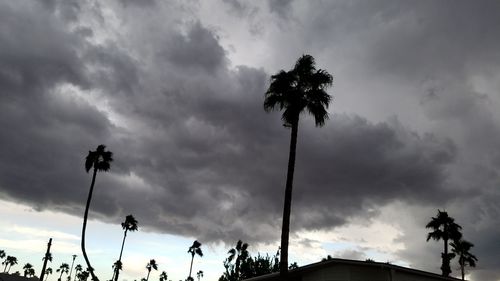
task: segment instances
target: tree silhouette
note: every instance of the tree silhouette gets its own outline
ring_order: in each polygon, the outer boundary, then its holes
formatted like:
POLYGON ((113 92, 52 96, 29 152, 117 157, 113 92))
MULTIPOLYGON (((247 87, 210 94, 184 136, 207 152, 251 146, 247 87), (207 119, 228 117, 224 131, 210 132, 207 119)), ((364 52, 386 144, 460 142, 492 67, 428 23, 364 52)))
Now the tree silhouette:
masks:
POLYGON ((459 241, 454 241, 450 243, 450 244, 452 248, 452 252, 459 258, 458 261, 461 271, 462 280, 464 280, 465 274, 465 267, 468 266, 475 267, 478 260, 474 255, 469 252, 470 250, 474 245, 471 243, 467 241, 463 240, 457 240, 459 241))
POLYGON ((288 270, 288 252, 293 181, 299 120, 300 114, 305 111, 314 116, 316 126, 322 127, 328 118, 328 114, 327 109, 331 100, 331 96, 325 90, 332 85, 333 78, 329 73, 322 69, 317 70, 315 66, 315 61, 313 57, 309 55, 304 55, 298 59, 292 70, 288 71, 281 70, 276 74, 271 76, 271 83, 265 94, 264 108, 267 112, 275 110, 279 110, 283 111, 282 118, 285 127, 291 128, 291 135, 288 166, 286 182, 283 216, 281 242, 281 251, 280 274, 281 278, 284 279, 288 270))
POLYGON ((166 281, 168 280, 168 276, 166 272, 164 271, 162 271, 159 276, 159 281, 166 281))
POLYGON ((89 275, 89 271, 83 271, 77 274, 77 276, 78 280, 81 281, 87 281, 88 278, 90 274, 89 275))
POLYGON ((62 263, 58 269, 57 268, 56 272, 60 272, 60 277, 59 275, 58 281, 61 281, 62 276, 64 273, 68 274, 69 270, 69 264, 65 263, 62 263))
POLYGON ((121 249, 119 257, 118 262, 120 262, 120 268, 116 267, 115 267, 113 280, 116 281, 118 280, 119 272, 121 269, 122 264, 121 261, 124 245, 128 230, 129 231, 137 231, 138 229, 137 220, 131 215, 127 215, 124 222, 121 223, 122 229, 124 230, 124 234, 122 242, 121 249))
POLYGON ((28 277, 26 276, 30 275, 31 271, 33 268, 33 267, 30 263, 26 263, 23 267, 24 273, 24 277, 28 277))
POLYGON ((78 255, 72 255, 72 262, 68 277, 67 278, 68 281, 71 281, 71 278, 74 264, 75 260, 77 256, 78 255))
POLYGON ((95 151, 89 151, 85 163, 85 169, 87 173, 93 168, 93 174, 89 192, 85 210, 83 223, 82 230, 82 235, 81 244, 82 252, 93 281, 100 281, 95 275, 93 271, 94 271, 91 265, 86 252, 85 245, 85 235, 87 223, 89 209, 92 197, 96 176, 98 171, 100 172, 102 171, 107 172, 110 168, 110 164, 113 160, 111 151, 105 151, 105 145, 99 145, 95 151))
POLYGON ((16 257, 12 256, 7 256, 3 262, 1 263, 4 264, 5 264, 4 272, 5 272, 9 273, 12 266, 16 265, 18 262, 16 257), (7 268, 8 265, 8 270, 7 268))
POLYGON ((200 269, 197 273, 197 277, 198 281, 200 281, 201 277, 202 279, 204 275, 203 276, 204 272, 201 270, 200 269))
MULTIPOLYGON (((0 250, 0 259, 4 259, 6 255, 6 254, 4 250, 0 250)), ((3 265, 3 262, 2 263, 3 265)))
POLYGON ((78 273, 82 272, 83 268, 82 265, 78 264, 75 266, 75 274, 73 279, 76 280, 78 273))
POLYGON ((146 281, 149 279, 149 276, 152 269, 157 270, 158 270, 158 267, 156 261, 153 259, 152 258, 146 266, 147 271, 148 269, 148 275, 147 273, 146 281))
POLYGON ((198 256, 203 257, 203 253, 200 247, 201 247, 202 244, 196 240, 195 240, 192 245, 192 246, 189 247, 188 252, 189 253, 191 254, 192 258, 190 266, 189 276, 188 277, 189 280, 193 280, 192 275, 191 277, 193 262, 195 254, 196 255, 200 255, 198 256))
POLYGON ((249 254, 247 249, 249 244, 245 243, 244 243, 240 240, 238 240, 238 241, 235 248, 230 249, 228 252, 229 255, 228 260, 230 263, 234 258, 235 260, 235 278, 236 280, 240 280, 240 267, 241 261, 247 258, 249 254))
POLYGON ((449 241, 458 241, 462 236, 460 231, 462 228, 461 226, 455 223, 453 218, 448 216, 447 212, 438 210, 438 213, 436 217, 432 217, 430 222, 425 226, 428 228, 432 230, 432 231, 428 233, 427 240, 428 242, 431 238, 437 241, 443 240, 444 246, 444 250, 442 254, 442 264, 441 268, 443 276, 448 277, 451 272, 450 263, 451 259, 455 256, 453 253, 449 253, 448 250, 449 241))
POLYGON ((51 269, 50 267, 46 269, 45 272, 46 278, 45 276, 45 281, 47 280, 49 275, 53 273, 52 267, 51 269))

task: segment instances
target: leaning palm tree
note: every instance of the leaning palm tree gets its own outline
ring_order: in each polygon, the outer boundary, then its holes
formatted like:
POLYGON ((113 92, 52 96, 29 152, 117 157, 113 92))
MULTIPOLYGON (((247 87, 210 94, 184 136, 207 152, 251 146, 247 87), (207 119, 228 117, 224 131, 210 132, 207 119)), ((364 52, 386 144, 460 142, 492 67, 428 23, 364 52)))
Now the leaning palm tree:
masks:
POLYGON ((46 269, 45 272, 46 278, 45 276, 45 281, 47 281, 49 275, 53 273, 52 267, 51 269, 50 267, 46 269))
POLYGON ((88 173, 93 167, 93 174, 89 192, 85 210, 84 215, 82 230, 81 249, 88 268, 92 277, 92 281, 99 281, 99 279, 95 276, 94 271, 91 265, 86 252, 85 245, 85 235, 87 223, 89 209, 92 197, 96 176, 98 171, 102 171, 107 172, 110 168, 110 164, 113 160, 111 151, 105 151, 105 145, 99 145, 95 151, 89 151, 88 155, 85 162, 85 169, 88 173))
POLYGON ((432 217, 430 222, 425 226, 433 231, 432 232, 428 232, 427 240, 428 242, 431 238, 437 241, 443 240, 444 245, 444 249, 442 255, 442 264, 441 268, 443 276, 448 277, 451 272, 450 263, 451 259, 455 256, 453 253, 449 253, 448 250, 449 241, 458 241, 462 236, 460 231, 462 228, 461 226, 455 223, 453 218, 448 216, 448 212, 438 210, 438 213, 436 217, 432 217))
POLYGON ((146 266, 147 271, 148 269, 148 275, 147 273, 146 281, 149 279, 149 276, 152 269, 158 270, 158 267, 156 261, 153 259, 152 258, 146 266))
POLYGON ((13 256, 7 256, 4 262, 5 262, 5 265, 4 272, 5 272, 9 273, 12 266, 16 265, 18 262, 17 258, 13 256), (7 265, 8 265, 8 269, 7 269, 7 265), (7 270, 6 272, 5 270, 6 268, 7 270))
POLYGON ((192 255, 192 259, 191 261, 189 274, 188 278, 189 280, 193 280, 192 275, 191 277, 193 263, 194 257, 196 254, 200 256, 201 257, 203 257, 203 253, 200 247, 201 247, 202 244, 196 240, 195 240, 192 245, 192 246, 189 247, 188 252, 189 253, 192 255))
POLYGON ((240 240, 238 240, 238 241, 235 248, 230 249, 228 252, 229 256, 228 258, 228 262, 231 262, 234 258, 235 262, 235 280, 239 280, 240 278, 240 273, 239 275, 241 261, 245 260, 248 256, 249 254, 247 249, 249 244, 245 243, 244 243, 240 240))
POLYGON ((281 70, 276 74, 271 77, 271 82, 269 87, 265 94, 264 109, 268 112, 274 110, 279 110, 283 111, 282 118, 285 127, 291 128, 291 135, 288 166, 286 181, 285 195, 281 239, 281 253, 280 274, 283 279, 288 271, 288 252, 292 195, 293 181, 299 120, 300 114, 306 111, 314 117, 316 126, 322 127, 328 118, 328 114, 327 110, 332 97, 325 90, 332 85, 333 78, 326 70, 316 69, 314 57, 308 55, 304 55, 298 59, 292 70, 288 71, 281 70))
POLYGON ((56 272, 60 272, 60 277, 59 275, 58 281, 61 281, 62 276, 64 273, 68 274, 69 270, 69 264, 65 263, 62 263, 58 269, 57 268, 56 272))
POLYGON ((468 266, 475 267, 478 260, 476 256, 475 256, 469 252, 470 250, 474 245, 471 243, 467 241, 463 240, 457 240, 459 241, 454 241, 450 243, 450 244, 452 248, 452 252, 459 258, 458 262, 460 266, 461 272, 462 280, 464 280, 465 274, 465 267, 468 266))
POLYGON ((159 276, 159 281, 166 281, 168 280, 168 276, 166 272, 164 271, 163 270, 159 276))
POLYGON ((33 267, 30 263, 26 263, 23 267, 24 273, 24 277, 27 277, 29 275, 30 271, 30 269, 34 268, 33 267))
MULTIPOLYGON (((122 228, 124 231, 124 235, 123 237, 121 249, 118 261, 119 261, 121 266, 121 260, 125 241, 127 234, 128 231, 137 231, 138 229, 138 223, 136 219, 131 215, 127 215, 124 222, 121 223, 122 228)), ((115 267, 114 276, 115 277, 111 280, 117 281, 118 279, 119 271, 118 267, 115 267)))

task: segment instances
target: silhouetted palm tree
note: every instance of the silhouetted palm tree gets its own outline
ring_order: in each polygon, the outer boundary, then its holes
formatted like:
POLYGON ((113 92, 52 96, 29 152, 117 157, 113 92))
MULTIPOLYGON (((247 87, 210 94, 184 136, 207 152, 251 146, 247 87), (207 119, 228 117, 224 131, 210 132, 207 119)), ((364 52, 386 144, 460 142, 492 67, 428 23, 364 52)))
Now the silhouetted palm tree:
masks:
POLYGON ((151 269, 158 270, 157 264, 155 260, 153 259, 151 259, 147 265, 146 267, 148 271, 147 278, 146 276, 146 281, 149 279, 149 274, 150 276, 151 269))
POLYGON ((53 258, 51 253, 47 253, 49 254, 45 254, 47 255, 43 257, 42 260, 43 261, 48 260, 46 261, 52 262, 52 260, 53 258))
POLYGON ((75 260, 77 256, 78 255, 72 255, 72 262, 68 277, 67 278, 68 281, 71 281, 72 272, 75 260))
MULTIPOLYGON (((121 249, 118 261, 120 262, 120 265, 122 265, 121 262, 122 255, 125 241, 127 234, 128 231, 137 231, 138 229, 137 220, 131 215, 127 215, 124 222, 121 223, 122 228, 124 231, 124 235, 123 237, 121 249)), ((118 280, 119 271, 122 268, 115 267, 114 276, 113 280, 116 281, 118 280)))
MULTIPOLYGON (((0 259, 4 259, 6 255, 6 254, 4 250, 0 250, 0 259)), ((3 262, 2 263, 3 265, 3 262)))
POLYGON ((433 231, 428 233, 427 240, 428 242, 431 238, 437 241, 443 240, 444 246, 444 251, 442 254, 442 264, 441 268, 443 276, 448 277, 451 272, 450 261, 455 255, 448 252, 448 245, 449 241, 458 241, 462 236, 460 231, 462 228, 461 226, 455 223, 453 218, 448 216, 447 212, 438 210, 438 214, 436 217, 432 217, 430 222, 425 226, 433 231))
POLYGON ((5 272, 9 273, 12 266, 16 265, 18 262, 16 257, 12 256, 7 256, 3 263, 1 264, 5 264, 4 272, 5 272), (8 270, 7 268, 8 265, 8 270))
POLYGON ((58 269, 57 268, 56 272, 60 272, 60 277, 59 275, 58 281, 61 281, 62 276, 64 273, 68 274, 69 270, 69 264, 65 263, 62 263, 58 269))
POLYGON ((26 263, 23 267, 24 273, 24 277, 27 277, 29 275, 30 271, 30 269, 34 268, 33 267, 30 263, 26 263))
POLYGON ((463 240, 457 240, 459 241, 454 241, 450 243, 450 244, 452 248, 452 252, 459 258, 458 262, 460 266, 461 270, 461 271, 462 280, 466 280, 464 279, 465 273, 465 267, 468 266, 475 267, 478 260, 474 255, 469 252, 470 250, 474 245, 471 243, 467 241, 463 240))
POLYGON ((230 263, 234 258, 235 260, 235 276, 236 280, 240 280, 240 267, 241 261, 246 259, 247 258, 249 254, 247 250, 249 244, 245 243, 244 243, 240 240, 238 240, 238 241, 235 248, 230 249, 228 252, 229 255, 228 260, 230 263))
POLYGON ((291 128, 291 136, 284 205, 281 241, 281 252, 280 275, 284 278, 288 270, 288 253, 291 207, 294 170, 299 119, 301 113, 306 111, 314 117, 316 126, 322 127, 328 118, 328 114, 327 110, 332 97, 325 90, 332 85, 333 78, 329 73, 324 70, 316 70, 314 58, 309 55, 304 55, 298 59, 292 70, 286 71, 282 70, 271 77, 271 83, 265 95, 264 108, 267 112, 274 110, 283 110, 282 117, 285 127, 291 128))
POLYGON ((87 281, 87 280, 89 276, 89 271, 85 270, 87 271, 83 271, 78 274, 77 277, 79 281, 87 281))
POLYGON ((203 276, 204 272, 201 270, 200 269, 197 273, 197 277, 198 281, 200 281, 200 280, 203 276))
POLYGON ((164 271, 163 270, 159 276, 159 281, 166 281, 168 280, 168 276, 166 272, 164 271))
POLYGON ((202 244, 196 240, 195 240, 192 245, 192 246, 189 247, 188 252, 189 253, 192 255, 192 259, 191 261, 189 274, 188 278, 191 280, 193 279, 191 275, 194 257, 196 254, 200 256, 201 258, 203 255, 203 253, 200 247, 201 247, 202 244))
POLYGON ((122 270, 122 262, 118 260, 112 265, 113 270, 114 274, 113 272, 113 276, 111 280, 111 281, 115 279, 116 273, 116 272, 120 272, 118 271, 122 270))
POLYGON ((82 265, 78 264, 75 266, 75 274, 73 279, 75 280, 77 277, 78 273, 82 272, 83 268, 82 265))
POLYGON ((49 275, 53 273, 52 267, 51 269, 50 267, 46 269, 45 272, 46 278, 45 276, 45 281, 47 280, 49 275))
POLYGON ((96 176, 98 171, 102 171, 107 172, 110 168, 110 164, 113 160, 111 151, 105 151, 105 145, 99 145, 95 151, 89 151, 88 155, 85 162, 85 169, 88 173, 93 167, 93 174, 87 201, 84 216, 82 231, 82 235, 81 244, 82 252, 93 281, 98 281, 99 279, 95 276, 94 271, 91 265, 86 252, 85 245, 85 235, 88 216, 89 209, 92 197, 96 176))

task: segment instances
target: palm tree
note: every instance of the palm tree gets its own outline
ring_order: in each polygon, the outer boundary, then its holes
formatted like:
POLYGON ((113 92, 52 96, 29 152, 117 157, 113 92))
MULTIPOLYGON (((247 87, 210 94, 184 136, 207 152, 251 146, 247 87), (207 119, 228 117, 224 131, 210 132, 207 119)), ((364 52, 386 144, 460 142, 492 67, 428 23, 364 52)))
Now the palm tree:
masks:
POLYGON ((76 280, 77 276, 79 272, 82 272, 83 268, 80 264, 77 264, 75 267, 75 274, 73 279, 76 280))
POLYGON ((65 263, 62 263, 58 269, 57 268, 56 272, 60 272, 60 278, 59 276, 58 281, 61 281, 62 276, 64 273, 68 274, 69 270, 69 264, 65 263))
POLYGON ((164 271, 163 270, 159 276, 159 281, 166 281, 168 280, 168 276, 166 272, 164 271))
POLYGON ((200 281, 200 280, 203 276, 203 271, 201 270, 197 272, 197 277, 198 281, 200 281))
POLYGON ((50 267, 45 270, 45 274, 46 276, 45 281, 47 280, 49 275, 53 273, 52 267, 51 269, 50 267))
POLYGON ((52 260, 53 258, 51 253, 47 253, 46 256, 45 255, 42 259, 42 261, 48 260, 46 261, 52 262, 52 260))
POLYGON ((93 167, 93 174, 85 210, 82 231, 82 237, 81 244, 82 252, 93 281, 100 281, 95 275, 93 271, 94 271, 91 265, 86 252, 85 247, 85 235, 87 223, 89 209, 96 177, 98 171, 102 171, 107 172, 110 168, 110 164, 113 160, 111 151, 105 151, 105 145, 99 145, 95 151, 89 151, 88 155, 85 162, 85 169, 88 173, 93 167))
POLYGON ((12 266, 17 264, 18 262, 16 257, 12 256, 7 256, 3 263, 1 264, 5 264, 4 272, 5 272, 9 273, 12 266), (7 268, 8 265, 8 270, 7 268))
MULTIPOLYGON (((126 237, 128 231, 137 231, 138 229, 137 220, 131 215, 127 215, 124 222, 121 223, 122 228, 124 231, 124 237, 123 237, 121 249, 118 261, 119 261, 121 266, 121 260, 125 241, 126 237)), ((113 280, 116 281, 118 280, 119 270, 117 267, 115 267, 114 276, 113 280)))
POLYGON ((192 258, 190 266, 189 277, 187 277, 191 280, 193 279, 191 276, 194 257, 196 254, 200 256, 201 258, 203 255, 203 253, 200 247, 201 247, 202 244, 196 240, 192 243, 194 244, 190 247, 189 246, 188 253, 192 254, 192 258))
POLYGON ((89 271, 83 271, 79 273, 78 273, 77 277, 79 281, 86 281, 88 279, 89 275, 89 271))
POLYGON ((455 256, 453 253, 448 253, 448 244, 450 240, 454 241, 458 241, 462 236, 460 231, 462 228, 461 226, 455 223, 453 218, 448 216, 448 212, 438 210, 438 214, 436 217, 432 217, 430 222, 425 226, 433 231, 432 232, 428 232, 427 240, 428 242, 431 238, 437 241, 443 240, 444 246, 444 250, 442 254, 442 264, 441 268, 443 276, 448 277, 451 272, 450 264, 450 260, 455 256))
MULTIPOLYGON (((0 259, 4 259, 6 255, 6 254, 4 250, 0 250, 0 259)), ((2 263, 3 265, 3 262, 2 263)))
POLYGON ((146 266, 146 267, 148 271, 147 278, 146 276, 146 281, 149 279, 149 276, 152 268, 153 269, 158 270, 157 264, 155 260, 153 259, 151 259, 147 265, 146 266))
POLYGON ((315 61, 313 57, 309 55, 304 55, 298 59, 292 70, 288 71, 281 70, 276 74, 271 77, 271 83, 265 94, 264 108, 267 112, 275 110, 283 110, 282 117, 285 127, 291 128, 291 135, 289 157, 286 183, 283 216, 281 240, 281 252, 280 275, 284 278, 288 270, 288 252, 291 208, 293 180, 299 119, 301 113, 306 111, 314 117, 316 126, 322 127, 328 118, 328 114, 327 110, 332 97, 325 90, 332 85, 333 77, 327 72, 321 69, 317 70, 315 66, 315 61))
POLYGON ((228 262, 231 262, 234 258, 235 260, 235 276, 236 280, 240 280, 240 273, 239 275, 241 261, 246 259, 247 258, 249 253, 247 252, 248 244, 244 243, 240 240, 239 239, 235 247, 228 251, 228 254, 230 254, 228 258, 228 262))
POLYGON ((33 267, 30 263, 26 263, 23 267, 24 273, 24 277, 28 276, 29 272, 30 274, 30 269, 34 268, 33 267))
POLYGON ((71 268, 69 274, 67 278, 68 281, 71 281, 72 272, 75 260, 77 256, 78 255, 72 255, 72 263, 71 268))
POLYGON ((114 280, 115 277, 117 272, 120 272, 118 271, 122 270, 122 262, 119 260, 118 260, 112 265, 113 271, 113 276, 111 280, 111 281, 114 280))
POLYGON ((475 267, 478 260, 474 255, 469 252, 470 250, 474 245, 471 243, 467 241, 463 240, 457 240, 459 241, 454 241, 450 243, 451 247, 452 247, 452 251, 455 255, 459 257, 458 263, 459 263, 461 270, 461 271, 462 280, 466 280, 464 279, 465 273, 465 266, 468 266, 475 267))

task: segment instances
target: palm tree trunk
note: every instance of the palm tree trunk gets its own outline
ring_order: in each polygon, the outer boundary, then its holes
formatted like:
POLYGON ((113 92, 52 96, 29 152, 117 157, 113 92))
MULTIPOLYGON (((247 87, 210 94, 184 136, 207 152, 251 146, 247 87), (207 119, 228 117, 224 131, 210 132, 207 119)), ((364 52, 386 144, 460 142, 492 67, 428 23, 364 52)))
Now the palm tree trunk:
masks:
MULTIPOLYGON (((119 261, 121 262, 122 255, 125 241, 127 233, 127 229, 125 229, 124 233, 124 237, 123 237, 121 249, 119 257, 119 261)), ((111 280, 117 281, 118 279, 119 272, 119 268, 117 267, 115 268, 114 279, 111 280)))
POLYGON ((280 278, 285 281, 288 271, 288 250, 289 242, 290 220, 291 211, 292 193, 294 170, 295 165, 296 149, 298 129, 298 123, 299 119, 297 116, 297 120, 291 124, 291 135, 289 157, 286 184, 283 217, 281 239, 281 245, 280 274, 280 278))
POLYGON ((461 272, 462 280, 466 280, 464 278, 465 273, 464 275, 465 271, 465 265, 461 264, 461 272))
POLYGON ((192 258, 190 266, 189 276, 191 279, 192 268, 194 257, 194 252, 192 255, 192 258))
POLYGON ((7 269, 8 263, 6 263, 3 271, 5 273, 7 269))
MULTIPOLYGON (((240 262, 240 256, 238 255, 237 259, 236 257, 235 270, 236 280, 239 280, 240 278, 239 274, 240 262)), ((199 281, 199 278, 198 279, 199 281)))
POLYGON ((450 262, 448 254, 448 239, 443 239, 444 243, 444 251, 442 259, 442 275, 446 277, 448 277, 451 272, 450 266, 450 262))
POLYGON ((46 274, 45 281, 47 281, 49 274, 46 274))
POLYGON ((48 243, 47 250, 45 254, 44 262, 43 263, 42 270, 40 276, 40 281, 41 281, 45 280, 43 278, 46 273, 45 273, 48 257, 50 253, 51 244, 52 240, 52 238, 50 238, 48 243))
POLYGON ((148 281, 151 270, 148 270, 148 272, 147 276, 146 281, 148 281))
POLYGON ((92 281, 99 281, 99 280, 95 275, 93 271, 93 269, 87 256, 87 254, 85 248, 85 235, 87 223, 89 209, 92 197, 93 190, 95 182, 97 171, 96 167, 94 165, 94 168, 92 180, 86 205, 84 216, 82 231, 82 235, 81 246, 82 252, 88 268, 90 273, 92 277, 92 281))
POLYGON ((76 260, 76 254, 74 257, 73 255, 73 259, 71 267, 69 274, 69 276, 68 280, 71 281, 71 277, 74 264, 75 258, 76 260))

